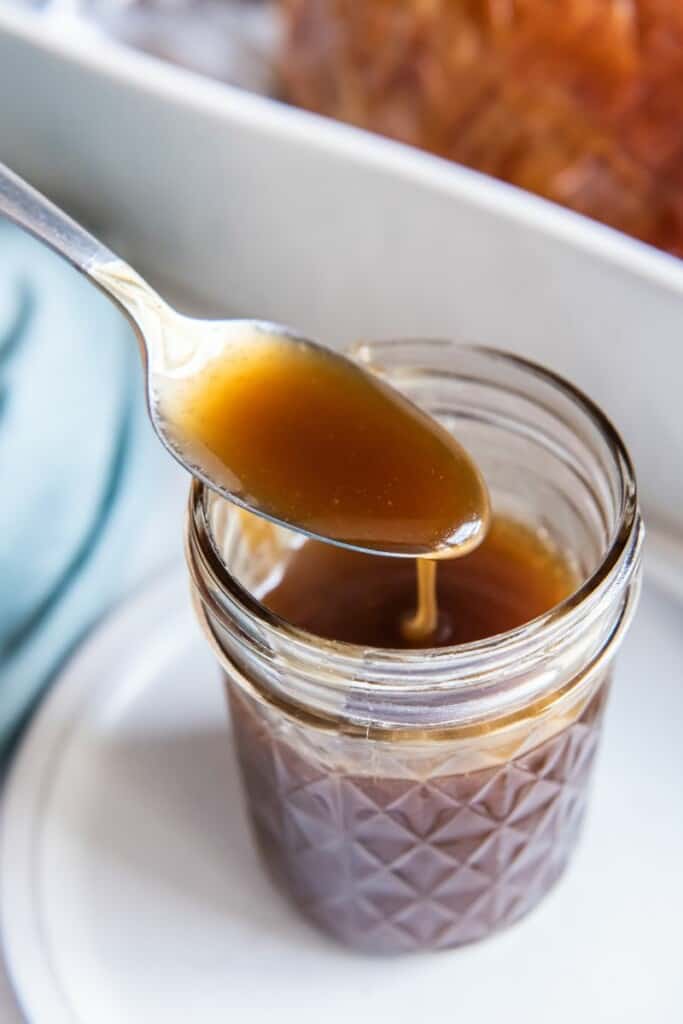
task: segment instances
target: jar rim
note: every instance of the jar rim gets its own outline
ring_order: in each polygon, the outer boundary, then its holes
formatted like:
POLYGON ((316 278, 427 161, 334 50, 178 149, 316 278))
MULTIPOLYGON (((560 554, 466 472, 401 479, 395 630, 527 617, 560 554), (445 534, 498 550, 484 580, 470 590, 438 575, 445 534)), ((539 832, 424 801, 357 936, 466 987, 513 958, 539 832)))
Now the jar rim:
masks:
MULTIPOLYGON (((402 344, 418 344, 422 347, 436 346, 485 356, 497 362, 503 362, 534 376, 559 391, 576 405, 597 428, 617 469, 620 483, 620 506, 615 517, 616 523, 609 546, 596 567, 573 592, 554 607, 514 629, 475 641, 448 646, 413 649, 376 647, 328 639, 294 625, 269 609, 231 574, 218 553, 208 519, 205 497, 209 489, 197 478, 192 482, 189 505, 188 539, 192 532, 199 541, 202 561, 214 583, 259 629, 274 633, 299 648, 315 649, 320 655, 365 664, 371 655, 378 667, 402 664, 407 672, 429 663, 434 667, 447 661, 452 672, 460 665, 472 671, 477 663, 504 655, 507 663, 512 653, 545 644, 561 631, 572 628, 602 602, 605 593, 628 584, 637 566, 643 531, 638 505, 636 479, 631 459, 622 438, 610 419, 591 398, 560 375, 531 360, 493 347, 463 343, 441 339, 401 339, 357 343, 351 350, 359 358, 371 348, 375 352, 402 344)), ((190 568, 201 590, 205 590, 197 576, 192 557, 187 557, 190 568)))

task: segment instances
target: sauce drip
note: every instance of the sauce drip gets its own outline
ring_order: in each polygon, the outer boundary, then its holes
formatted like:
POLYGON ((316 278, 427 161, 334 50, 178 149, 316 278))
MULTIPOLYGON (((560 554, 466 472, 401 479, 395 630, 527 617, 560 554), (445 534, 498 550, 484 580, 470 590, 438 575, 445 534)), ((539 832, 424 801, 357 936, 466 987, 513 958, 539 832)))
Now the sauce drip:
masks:
MULTIPOLYGON (((576 589, 579 577, 564 556, 539 533, 510 519, 494 515, 488 534, 478 548, 463 558, 439 561, 437 584, 438 618, 426 645, 435 647, 476 641, 516 628, 556 606, 576 589)), ((293 554, 279 583, 261 599, 266 606, 286 620, 321 637, 368 646, 391 648, 425 647, 424 634, 406 629, 406 618, 415 608, 415 572, 413 564, 405 559, 383 558, 309 541, 293 554)), ((420 559, 418 565, 436 569, 436 563, 420 559)))
POLYGON ((413 615, 404 617, 402 624, 402 631, 407 640, 426 645, 435 633, 438 623, 437 578, 436 579, 437 565, 435 561, 425 558, 421 558, 416 561, 417 579, 417 607, 413 615))
POLYGON ((444 556, 464 553, 479 544, 488 525, 489 509, 486 487, 475 465, 457 441, 439 424, 378 379, 349 360, 303 341, 285 342, 261 331, 234 345, 191 376, 163 378, 158 407, 178 447, 221 486, 267 516, 336 543, 395 554, 444 556))

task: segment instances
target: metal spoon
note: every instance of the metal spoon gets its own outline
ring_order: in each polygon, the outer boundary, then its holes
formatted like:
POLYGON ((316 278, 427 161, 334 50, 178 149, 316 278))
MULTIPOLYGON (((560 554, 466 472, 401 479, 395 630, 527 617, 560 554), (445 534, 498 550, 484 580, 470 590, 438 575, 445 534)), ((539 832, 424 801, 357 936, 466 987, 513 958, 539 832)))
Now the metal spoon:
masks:
MULTIPOLYGON (((185 316, 174 310, 126 263, 8 168, 0 164, 0 213, 55 250, 100 289, 131 322, 138 340, 146 376, 148 408, 154 429, 164 445, 189 472, 229 500, 272 521, 345 546, 392 555, 440 557, 463 553, 479 544, 488 527, 489 501, 483 480, 464 450, 436 423, 383 382, 348 359, 273 323, 242 320, 206 321, 185 316), (186 431, 173 411, 178 389, 188 391, 208 368, 214 373, 224 357, 244 377, 261 348, 270 362, 270 391, 265 387, 253 415, 247 401, 242 419, 230 427, 239 442, 227 448, 186 431), (273 361, 300 360, 302 353, 307 361, 302 378, 284 377, 296 405, 318 401, 320 412, 313 432, 306 422, 299 430, 289 400, 284 401, 272 372, 273 361), (335 421, 311 383, 323 379, 346 404, 335 421), (261 451, 258 417, 265 422, 270 405, 277 411, 261 451), (344 446, 349 441, 330 476, 331 449, 325 450, 325 440, 344 446), (250 475, 244 452, 253 444, 257 458, 250 475), (273 448, 280 461, 263 473, 273 448), (377 412, 376 406, 389 415, 388 426, 377 412), (432 518, 422 515, 431 501, 432 518), (299 500, 308 487, 310 501, 299 500), (276 477, 279 481, 277 493, 270 485, 276 477), (417 440, 414 459, 410 446, 417 440)), ((201 424, 206 409, 195 393, 193 422, 201 424)))

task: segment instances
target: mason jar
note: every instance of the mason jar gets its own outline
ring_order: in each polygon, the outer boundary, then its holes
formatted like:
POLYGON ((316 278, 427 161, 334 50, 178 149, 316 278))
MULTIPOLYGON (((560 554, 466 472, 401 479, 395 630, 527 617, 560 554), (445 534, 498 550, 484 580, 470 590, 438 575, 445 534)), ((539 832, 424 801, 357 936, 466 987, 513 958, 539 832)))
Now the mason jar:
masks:
POLYGON ((353 356, 434 415, 462 442, 485 474, 494 511, 543 533, 571 563, 580 582, 572 596, 521 627, 470 644, 419 650, 372 648, 323 639, 281 620, 259 600, 282 575, 303 538, 232 507, 195 481, 191 491, 187 529, 187 556, 197 614, 224 673, 238 761, 257 844, 269 869, 298 908, 325 931, 355 949, 385 953, 447 948, 478 940, 516 921, 537 905, 566 869, 580 833, 616 653, 633 614, 639 590, 642 526, 632 465, 620 437, 601 410, 569 383, 539 366, 502 352, 445 342, 410 341, 358 345, 353 356))

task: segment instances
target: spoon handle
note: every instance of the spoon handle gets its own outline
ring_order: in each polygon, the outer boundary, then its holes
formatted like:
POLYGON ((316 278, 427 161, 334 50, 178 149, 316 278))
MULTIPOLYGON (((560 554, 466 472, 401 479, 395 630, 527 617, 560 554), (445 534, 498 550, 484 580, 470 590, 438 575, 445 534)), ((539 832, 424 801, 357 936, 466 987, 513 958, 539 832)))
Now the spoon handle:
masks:
POLYGON ((94 264, 108 263, 118 259, 111 251, 40 193, 0 162, 0 213, 39 239, 67 260, 80 271, 87 273, 94 264))
POLYGON ((160 313, 168 308, 160 297, 139 274, 101 242, 13 171, 0 162, 0 214, 27 231, 64 258, 93 282, 117 307, 128 319, 135 331, 144 363, 148 358, 150 346, 158 343, 160 313))

